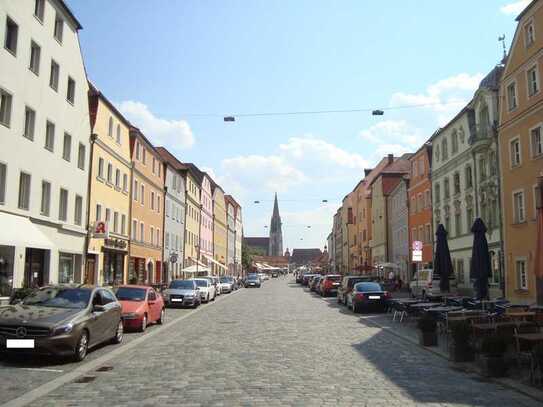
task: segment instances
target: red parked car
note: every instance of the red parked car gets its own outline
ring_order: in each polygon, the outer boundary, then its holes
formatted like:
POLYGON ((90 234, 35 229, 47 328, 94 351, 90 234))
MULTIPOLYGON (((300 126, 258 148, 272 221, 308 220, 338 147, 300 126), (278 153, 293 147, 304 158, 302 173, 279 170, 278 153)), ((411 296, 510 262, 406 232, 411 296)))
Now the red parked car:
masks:
POLYGON ((320 281, 320 287, 319 292, 322 296, 326 297, 330 295, 337 295, 338 290, 342 276, 340 275, 327 275, 322 279, 320 281))
POLYGON ((155 291, 152 287, 139 285, 124 285, 117 288, 115 293, 117 298, 121 304, 122 308, 122 315, 123 325, 125 329, 136 329, 142 332, 147 328, 148 324, 153 323, 162 324, 165 314, 165 306, 164 301, 161 295, 155 291))

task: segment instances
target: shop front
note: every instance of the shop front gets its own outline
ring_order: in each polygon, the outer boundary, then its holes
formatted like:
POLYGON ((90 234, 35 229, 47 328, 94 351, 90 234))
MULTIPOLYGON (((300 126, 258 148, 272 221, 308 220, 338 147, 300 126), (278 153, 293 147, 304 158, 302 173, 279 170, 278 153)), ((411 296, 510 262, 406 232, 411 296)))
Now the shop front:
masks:
POLYGON ((108 238, 110 239, 104 239, 104 244, 102 247, 102 252, 103 262, 102 266, 103 274, 102 278, 104 285, 117 285, 125 283, 125 265, 127 253, 128 243, 126 240, 108 238))
POLYGON ((11 291, 13 287, 14 269, 14 265, 15 247, 11 246, 0 246, 0 299, 9 297, 11 295, 11 291))

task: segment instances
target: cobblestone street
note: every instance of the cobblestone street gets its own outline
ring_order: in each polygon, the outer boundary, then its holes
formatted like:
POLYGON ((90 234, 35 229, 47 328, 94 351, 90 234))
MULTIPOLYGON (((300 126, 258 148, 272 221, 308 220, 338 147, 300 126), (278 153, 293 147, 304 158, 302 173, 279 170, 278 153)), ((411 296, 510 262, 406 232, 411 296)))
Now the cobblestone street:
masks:
MULTIPOLYGON (((364 324, 360 317, 336 305, 335 298, 322 299, 306 292, 290 280, 271 280, 258 289, 247 289, 226 296, 179 321, 160 329, 157 333, 104 364, 114 369, 103 372, 91 371, 82 375, 91 381, 79 384, 73 380, 45 394, 33 403, 40 406, 154 405, 225 406, 233 405, 262 406, 286 405, 397 406, 421 405, 428 406, 538 406, 537 402, 516 392, 451 369, 447 361, 378 328, 364 324)), ((20 370, 17 380, 23 382, 28 371, 20 370)), ((4 394, 1 381, 0 394, 4 394)), ((100 356, 90 359, 96 362, 100 356)))

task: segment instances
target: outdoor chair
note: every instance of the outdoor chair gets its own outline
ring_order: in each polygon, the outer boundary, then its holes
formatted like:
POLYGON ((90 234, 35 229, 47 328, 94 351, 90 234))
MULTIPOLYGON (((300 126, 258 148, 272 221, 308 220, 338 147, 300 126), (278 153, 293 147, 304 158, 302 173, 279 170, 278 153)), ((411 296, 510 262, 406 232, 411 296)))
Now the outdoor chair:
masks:
MULTIPOLYGON (((531 350, 524 345, 519 338, 515 336, 515 340, 517 356, 517 365, 521 368, 523 364, 529 367, 529 377, 531 382, 532 382, 536 374, 537 363, 531 350)), ((536 333, 540 332, 540 328, 535 325, 527 325, 525 326, 519 326, 514 328, 515 335, 526 333, 536 333)))
POLYGON ((400 302, 397 302, 395 308, 393 317, 393 321, 395 321, 397 316, 399 316, 399 321, 402 322, 404 318, 408 318, 408 314, 406 305, 400 302))

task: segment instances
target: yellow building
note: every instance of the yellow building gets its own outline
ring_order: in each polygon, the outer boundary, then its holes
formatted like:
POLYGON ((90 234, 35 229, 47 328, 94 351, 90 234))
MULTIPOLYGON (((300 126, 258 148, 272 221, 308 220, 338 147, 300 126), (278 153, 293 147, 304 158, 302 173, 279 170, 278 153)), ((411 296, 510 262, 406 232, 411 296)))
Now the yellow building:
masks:
POLYGON ((543 70, 543 0, 535 0, 517 18, 518 24, 501 80, 500 93, 500 114, 499 137, 500 163, 502 179, 502 193, 505 266, 506 274, 505 286, 507 298, 513 302, 530 304, 536 301, 536 281, 534 273, 536 250, 536 212, 537 178, 543 171, 543 94, 542 90, 543 70))
POLYGON ((187 165, 186 168, 180 171, 184 179, 186 187, 185 202, 185 222, 184 257, 183 264, 184 268, 198 264, 203 265, 199 258, 200 254, 199 244, 200 238, 200 218, 201 214, 200 197, 200 187, 197 181, 198 178, 187 165))
POLYGON ((127 276, 127 257, 129 246, 130 171, 131 165, 129 135, 129 123, 99 90, 89 83, 89 98, 90 118, 92 135, 91 145, 90 192, 89 200, 88 223, 92 229, 88 245, 85 275, 85 282, 92 284, 99 284, 110 285, 114 283, 125 283, 127 276), (107 233, 99 236, 94 233, 96 222, 105 222, 107 226, 107 233))
POLYGON ((213 256, 215 261, 224 265, 224 267, 219 266, 218 264, 214 263, 214 274, 225 275, 227 270, 226 265, 227 257, 227 215, 224 196, 224 192, 219 185, 212 183, 213 203, 213 241, 214 251, 213 256))

